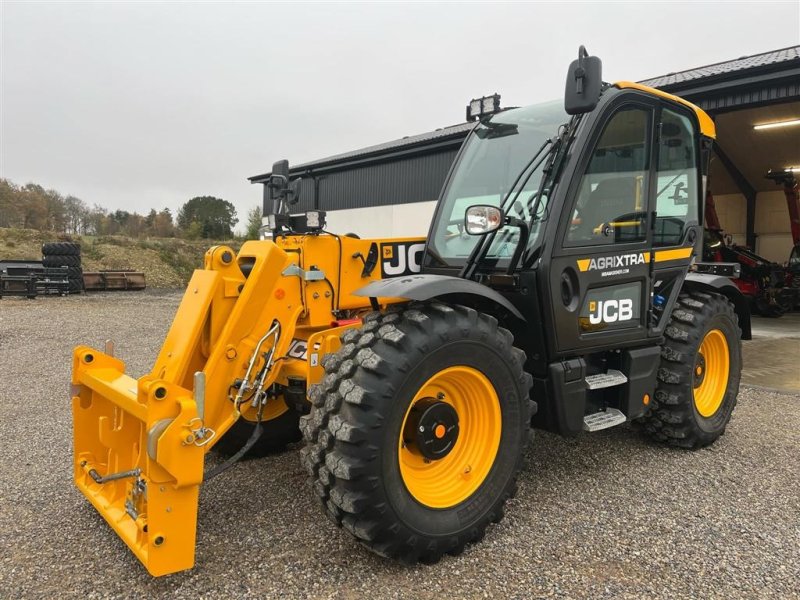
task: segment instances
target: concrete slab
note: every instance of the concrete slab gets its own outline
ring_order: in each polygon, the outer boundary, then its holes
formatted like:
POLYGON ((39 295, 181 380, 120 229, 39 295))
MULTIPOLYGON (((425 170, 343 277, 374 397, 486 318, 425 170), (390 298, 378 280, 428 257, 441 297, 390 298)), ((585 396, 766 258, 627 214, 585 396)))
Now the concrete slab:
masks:
POLYGON ((743 364, 742 383, 748 384, 764 388, 796 392, 800 391, 800 313, 794 312, 776 319, 753 317, 753 339, 743 342, 743 364))

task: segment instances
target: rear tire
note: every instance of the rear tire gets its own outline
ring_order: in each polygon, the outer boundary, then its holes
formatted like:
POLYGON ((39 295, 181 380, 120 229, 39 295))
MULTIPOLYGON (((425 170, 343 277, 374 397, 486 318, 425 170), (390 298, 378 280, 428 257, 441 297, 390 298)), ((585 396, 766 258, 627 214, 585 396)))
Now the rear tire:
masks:
MULTIPOLYGON (((291 408, 276 417, 262 422, 262 431, 261 435, 252 448, 245 454, 244 458, 259 458, 285 450, 288 445, 299 441, 302 437, 299 427, 299 414, 291 408)), ((212 448, 213 451, 225 457, 233 456, 242 448, 249 439, 256 427, 256 423, 240 417, 212 448)))
POLYGON ((444 553, 459 554, 467 544, 481 540, 489 523, 501 521, 506 500, 514 494, 535 404, 528 399, 533 378, 523 371, 525 353, 514 347, 511 332, 498 327, 496 319, 469 308, 434 303, 397 306, 365 316, 363 328, 346 331, 340 351, 325 357, 323 382, 311 388, 312 411, 300 421, 306 444, 300 457, 310 476, 310 482, 330 519, 375 553, 409 563, 438 561, 444 553), (457 412, 459 428, 446 430, 437 420, 424 429, 426 406, 457 412), (425 458, 419 449, 432 434, 443 441, 455 430, 447 452, 435 459, 425 458), (418 426, 430 433, 414 436, 418 426), (434 389, 446 389, 448 393, 432 394, 434 389))
POLYGON ((661 362, 657 377, 657 385, 650 411, 642 420, 646 432, 655 440, 684 448, 696 448, 710 445, 723 434, 736 404, 742 367, 741 348, 741 333, 732 303, 721 294, 693 292, 681 294, 665 331, 665 341, 662 347, 661 362))

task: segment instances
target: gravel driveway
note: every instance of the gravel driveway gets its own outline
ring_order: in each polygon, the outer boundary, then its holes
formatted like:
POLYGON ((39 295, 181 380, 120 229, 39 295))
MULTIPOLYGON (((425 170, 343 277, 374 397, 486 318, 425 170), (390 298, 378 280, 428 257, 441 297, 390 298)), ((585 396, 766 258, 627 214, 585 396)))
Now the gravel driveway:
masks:
POLYGON ((322 516, 307 489, 296 451, 241 464, 207 485, 201 495, 196 568, 192 571, 154 580, 71 483, 71 427, 67 392, 73 345, 83 342, 101 348, 105 337, 117 340, 117 352, 135 377, 145 373, 154 359, 181 295, 174 293, 145 293, 0 301, 0 584, 0 597, 152 597, 211 598, 244 597, 384 598, 526 598, 544 596, 579 598, 800 598, 800 396, 745 388, 726 434, 714 447, 691 453, 652 445, 627 425, 569 440, 538 433, 528 453, 517 497, 509 503, 504 521, 490 528, 483 542, 433 566, 404 567, 369 554, 322 516))

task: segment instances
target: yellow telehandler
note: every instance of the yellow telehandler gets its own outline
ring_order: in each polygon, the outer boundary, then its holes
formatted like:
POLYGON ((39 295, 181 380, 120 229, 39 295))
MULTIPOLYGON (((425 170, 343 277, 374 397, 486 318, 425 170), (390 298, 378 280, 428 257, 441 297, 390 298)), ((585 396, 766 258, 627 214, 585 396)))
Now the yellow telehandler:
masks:
POLYGON ((72 379, 75 484, 154 576, 193 567, 199 487, 247 454, 258 456, 304 438, 300 457, 327 516, 375 553, 409 563, 435 561, 481 539, 487 526, 502 519, 505 501, 512 496, 532 427, 570 436, 636 421, 655 440, 687 448, 706 446, 723 434, 736 402, 741 368, 741 337, 749 337, 750 319, 746 301, 729 279, 706 272, 694 257, 702 256, 704 200, 714 123, 701 109, 679 98, 631 82, 602 83, 600 60, 581 49, 569 68, 564 101, 502 111, 480 99, 467 108, 476 122, 450 170, 426 239, 359 239, 326 231, 324 211, 290 214, 297 190, 285 160, 274 164, 265 211, 273 240, 245 242, 238 254, 226 246, 213 246, 192 278, 152 371, 136 381, 108 346, 104 352, 85 346, 75 348, 72 379), (213 448, 228 459, 204 471, 204 456, 213 448))

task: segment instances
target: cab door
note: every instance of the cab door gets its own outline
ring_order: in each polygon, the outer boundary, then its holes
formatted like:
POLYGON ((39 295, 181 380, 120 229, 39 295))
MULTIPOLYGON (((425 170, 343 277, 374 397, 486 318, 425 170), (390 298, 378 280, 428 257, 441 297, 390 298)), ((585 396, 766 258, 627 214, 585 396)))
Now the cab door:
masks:
POLYGON ((599 347, 637 345, 647 340, 650 319, 652 224, 652 190, 655 184, 654 144, 658 103, 644 98, 618 102, 606 107, 605 114, 594 125, 565 197, 559 230, 553 247, 548 279, 553 335, 549 341, 552 355, 575 355, 599 347))
POLYGON ((700 166, 701 156, 700 141, 694 113, 682 106, 664 104, 657 113, 658 125, 655 160, 656 170, 653 189, 653 240, 651 256, 652 264, 652 309, 650 337, 660 337, 663 333, 676 302, 693 256, 702 256, 703 233, 702 229, 705 191, 700 166))

